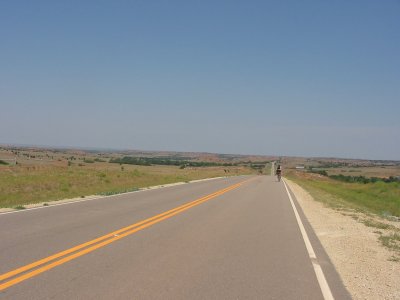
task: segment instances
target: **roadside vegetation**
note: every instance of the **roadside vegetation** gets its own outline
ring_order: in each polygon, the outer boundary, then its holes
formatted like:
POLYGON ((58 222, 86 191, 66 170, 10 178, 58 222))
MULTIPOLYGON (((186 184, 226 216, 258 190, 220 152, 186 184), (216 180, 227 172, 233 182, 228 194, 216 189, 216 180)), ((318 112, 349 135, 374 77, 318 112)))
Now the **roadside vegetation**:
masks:
POLYGON ((150 166, 157 165, 174 166, 178 166, 182 169, 189 167, 195 167, 199 168, 204 167, 240 167, 238 166, 248 167, 258 171, 262 171, 265 167, 268 161, 262 162, 252 162, 250 161, 230 163, 226 162, 195 161, 191 160, 188 160, 184 157, 139 157, 125 156, 121 158, 110 159, 109 163, 128 164, 133 165, 150 166))
POLYGON ((391 216, 396 217, 400 217, 400 183, 398 180, 382 179, 376 180, 361 178, 360 180, 354 178, 348 179, 344 176, 326 176, 322 175, 318 176, 311 174, 296 172, 288 173, 288 178, 303 186, 313 194, 319 195, 318 199, 323 199, 323 202, 335 207, 342 206, 353 208, 364 212, 377 214, 386 217, 391 216), (321 197, 321 192, 329 194, 329 196, 321 197))
POLYGON ((36 147, 12 147, 0 145, 0 208, 8 207, 21 209, 26 205, 72 198, 85 197, 89 195, 111 195, 133 191, 150 186, 181 182, 188 182, 193 180, 223 176, 229 176, 253 174, 262 174, 269 160, 262 156, 255 156, 226 154, 141 151, 130 150, 124 151, 40 148, 36 147))
POLYGON ((394 255, 390 260, 396 261, 400 261, 400 227, 398 223, 400 220, 400 183, 396 177, 386 178, 369 178, 361 176, 328 175, 327 171, 309 172, 300 172, 290 171, 286 177, 300 185, 310 193, 314 199, 321 202, 362 223, 366 226, 376 228, 375 233, 379 235, 379 240, 382 245, 393 251, 394 255))
POLYGON ((155 185, 160 185, 177 182, 187 182, 193 180, 213 177, 256 173, 253 169, 246 167, 205 167, 199 168, 189 167, 182 169, 177 166, 145 166, 121 165, 99 162, 90 162, 86 164, 72 162, 68 160, 64 165, 4 166, 0 169, 0 207, 19 207, 24 205, 97 194, 104 195, 110 195, 155 185))
POLYGON ((386 178, 387 177, 367 177, 362 175, 356 176, 352 176, 340 174, 336 175, 329 175, 327 171, 325 170, 318 170, 310 169, 308 172, 317 174, 328 177, 332 179, 344 182, 351 183, 363 183, 363 184, 380 182, 389 183, 395 182, 400 183, 400 177, 390 176, 386 178))
POLYGON ((191 161, 180 159, 164 157, 136 157, 124 156, 126 157, 111 159, 110 163, 128 164, 135 165, 141 165, 145 166, 158 165, 179 166, 190 167, 201 167, 222 166, 236 166, 239 164, 225 163, 210 162, 200 161, 202 162, 195 161, 191 161))

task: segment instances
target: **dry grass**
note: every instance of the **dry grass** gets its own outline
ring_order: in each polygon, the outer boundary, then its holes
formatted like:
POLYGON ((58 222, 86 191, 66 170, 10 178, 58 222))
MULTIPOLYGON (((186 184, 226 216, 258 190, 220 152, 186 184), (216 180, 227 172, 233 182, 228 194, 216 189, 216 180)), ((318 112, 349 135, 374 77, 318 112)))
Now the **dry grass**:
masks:
POLYGON ((197 179, 230 175, 250 174, 252 170, 242 167, 209 167, 180 169, 174 166, 143 166, 123 165, 104 163, 92 163, 79 166, 77 162, 68 167, 63 161, 63 165, 52 164, 23 166, 0 166, 0 207, 14 207, 23 205, 83 196, 87 195, 111 193, 155 185, 159 185, 177 182, 184 182, 197 179), (224 172, 229 169, 229 173, 224 172))

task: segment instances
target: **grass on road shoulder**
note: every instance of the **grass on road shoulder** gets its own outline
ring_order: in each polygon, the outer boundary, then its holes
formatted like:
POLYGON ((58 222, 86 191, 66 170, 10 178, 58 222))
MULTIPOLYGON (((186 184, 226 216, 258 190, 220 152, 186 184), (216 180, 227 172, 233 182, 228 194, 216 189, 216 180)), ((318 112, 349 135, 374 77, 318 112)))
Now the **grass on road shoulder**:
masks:
POLYGON ((296 172, 291 172, 286 177, 300 185, 309 192, 314 199, 340 211, 344 215, 350 216, 362 223, 366 226, 376 228, 376 232, 379 236, 379 240, 383 246, 393 251, 393 255, 389 260, 400 262, 400 227, 394 224, 398 222, 387 223, 386 217, 393 221, 394 217, 400 218, 400 184, 397 182, 388 183, 380 182, 363 184, 361 183, 349 183, 333 180, 321 175, 296 172))
POLYGON ((400 217, 400 183, 396 182, 388 183, 380 182, 364 184, 358 183, 350 183, 342 182, 330 179, 323 176, 312 174, 293 172, 288 174, 288 178, 296 182, 310 192, 315 199, 324 202, 332 207, 343 208, 347 207, 364 212, 377 214, 386 217, 391 216, 400 217))
POLYGON ((209 167, 180 169, 174 166, 146 166, 120 165, 104 163, 93 163, 89 165, 81 166, 74 164, 70 166, 32 166, 28 167, 14 166, 5 166, 0 169, 0 207, 20 207, 24 205, 70 198, 81 197, 88 195, 98 194, 109 195, 155 185, 160 185, 178 182, 186 182, 191 180, 230 175, 251 174, 251 170, 244 167, 209 167))

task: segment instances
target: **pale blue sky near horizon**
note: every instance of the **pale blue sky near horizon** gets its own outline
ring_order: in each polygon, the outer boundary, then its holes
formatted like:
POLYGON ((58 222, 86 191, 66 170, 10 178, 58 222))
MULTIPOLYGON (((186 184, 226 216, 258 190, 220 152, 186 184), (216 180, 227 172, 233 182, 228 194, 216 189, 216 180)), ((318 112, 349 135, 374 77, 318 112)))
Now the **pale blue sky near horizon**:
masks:
POLYGON ((0 144, 26 144, 56 146, 150 150, 193 151, 244 154, 334 157, 400 160, 400 1, 391 0, 325 1, 300 1, 0 1, 0 144))

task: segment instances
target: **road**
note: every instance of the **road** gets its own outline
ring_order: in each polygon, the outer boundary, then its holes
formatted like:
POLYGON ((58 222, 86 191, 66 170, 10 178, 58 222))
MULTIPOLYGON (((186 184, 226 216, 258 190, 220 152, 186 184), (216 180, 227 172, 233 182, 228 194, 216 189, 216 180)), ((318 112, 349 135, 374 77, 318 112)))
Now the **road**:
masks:
POLYGON ((292 195, 293 202, 298 212, 298 220, 284 184, 271 176, 241 176, 193 183, 153 190, 143 191, 60 206, 54 206, 8 214, 0 214, 0 299, 278 299, 329 299, 331 295, 336 299, 351 299, 339 277, 292 195), (305 238, 310 240, 314 258, 306 246, 305 238), (299 221, 304 224, 305 232, 301 232, 299 221))

